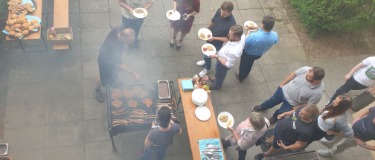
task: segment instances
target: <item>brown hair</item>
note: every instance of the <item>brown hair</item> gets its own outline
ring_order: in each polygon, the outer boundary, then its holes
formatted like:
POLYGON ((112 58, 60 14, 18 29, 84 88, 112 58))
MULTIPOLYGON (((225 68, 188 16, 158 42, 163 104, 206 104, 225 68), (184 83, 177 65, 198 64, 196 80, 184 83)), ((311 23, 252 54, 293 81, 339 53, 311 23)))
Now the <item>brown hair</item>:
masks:
POLYGON ((240 38, 242 36, 243 32, 243 27, 240 25, 235 25, 231 26, 230 30, 233 31, 234 35, 240 38))
POLYGON ((271 31, 273 29, 275 21, 273 17, 269 15, 265 16, 264 16, 262 20, 263 28, 267 31, 271 31))
POLYGON ((322 114, 324 111, 328 111, 329 112, 322 116, 323 120, 325 120, 332 117, 336 117, 337 116, 345 113, 352 105, 352 100, 351 96, 347 95, 340 95, 337 97, 342 97, 342 100, 336 105, 338 106, 333 106, 333 103, 332 103, 328 106, 322 110, 322 114))
POLYGON ((308 104, 306 105, 302 108, 306 110, 306 112, 310 114, 310 118, 315 119, 319 114, 319 110, 317 106, 313 104, 308 104))
POLYGON ((221 8, 223 10, 231 12, 233 11, 234 7, 233 3, 230 1, 226 1, 222 3, 221 8))
POLYGON ((313 73, 313 80, 322 80, 325 76, 325 70, 323 68, 317 67, 313 67, 312 71, 313 73))

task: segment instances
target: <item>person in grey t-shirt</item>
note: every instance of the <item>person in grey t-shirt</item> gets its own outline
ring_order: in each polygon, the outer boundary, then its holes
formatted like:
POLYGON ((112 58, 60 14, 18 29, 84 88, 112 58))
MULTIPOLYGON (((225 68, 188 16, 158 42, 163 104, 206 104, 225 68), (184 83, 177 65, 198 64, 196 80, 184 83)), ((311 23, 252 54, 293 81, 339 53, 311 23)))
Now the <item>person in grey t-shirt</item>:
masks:
POLYGON ((303 104, 315 104, 315 105, 319 102, 324 91, 324 85, 322 80, 325 76, 325 72, 323 68, 317 67, 310 67, 306 66, 302 67, 288 75, 281 83, 274 95, 260 105, 254 106, 252 109, 255 111, 263 111, 271 108, 281 103, 283 103, 280 108, 276 111, 270 119, 270 123, 273 124, 277 121, 277 116, 282 113, 292 110, 292 108, 303 104))

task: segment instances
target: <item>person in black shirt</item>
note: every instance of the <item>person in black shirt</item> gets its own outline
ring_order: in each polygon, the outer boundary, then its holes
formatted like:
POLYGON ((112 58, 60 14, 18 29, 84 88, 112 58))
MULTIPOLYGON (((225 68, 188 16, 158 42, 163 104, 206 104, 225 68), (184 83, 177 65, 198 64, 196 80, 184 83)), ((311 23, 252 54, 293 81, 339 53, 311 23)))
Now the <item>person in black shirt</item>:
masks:
POLYGON ((100 49, 98 58, 99 72, 100 76, 97 80, 95 91, 95 97, 99 102, 103 102, 104 98, 101 92, 101 86, 107 87, 108 86, 118 86, 121 84, 118 78, 118 72, 123 71, 127 72, 133 75, 135 79, 139 79, 139 75, 134 71, 130 69, 125 65, 121 61, 121 56, 125 48, 129 45, 133 43, 135 39, 135 35, 134 30, 130 28, 126 28, 122 26, 114 27, 107 36, 102 45, 100 49))
POLYGON ((354 132, 354 137, 345 138, 342 142, 335 145, 331 148, 327 150, 318 150, 318 154, 325 157, 340 153, 344 151, 348 148, 357 146, 357 145, 363 148, 370 150, 375 151, 375 146, 366 144, 366 142, 371 140, 375 140, 375 106, 368 109, 367 109, 363 112, 358 112, 361 114, 357 117, 359 118, 354 119, 352 128, 354 132))
MULTIPOLYGON (((216 52, 220 50, 224 42, 227 42, 228 40, 227 36, 231 26, 235 25, 237 23, 236 22, 232 13, 234 7, 232 2, 228 1, 226 1, 222 3, 221 8, 217 10, 214 16, 211 20, 211 22, 207 28, 211 30, 212 34, 212 38, 206 41, 212 45, 216 48, 216 52)), ((205 68, 199 74, 200 77, 202 77, 209 73, 209 72, 211 68, 211 58, 208 56, 204 55, 204 60, 199 61, 195 64, 198 66, 204 66, 205 68)))
POLYGON ((285 150, 296 150, 301 149, 306 147, 311 138, 311 134, 313 130, 313 122, 319 114, 319 110, 318 107, 312 104, 309 104, 298 107, 295 111, 290 111, 282 114, 277 118, 281 118, 276 125, 273 136, 267 140, 267 143, 272 143, 271 148, 266 152, 255 155, 256 160, 264 158, 269 156, 277 152, 277 150, 281 148, 285 150), (283 118, 288 115, 290 117, 283 118))

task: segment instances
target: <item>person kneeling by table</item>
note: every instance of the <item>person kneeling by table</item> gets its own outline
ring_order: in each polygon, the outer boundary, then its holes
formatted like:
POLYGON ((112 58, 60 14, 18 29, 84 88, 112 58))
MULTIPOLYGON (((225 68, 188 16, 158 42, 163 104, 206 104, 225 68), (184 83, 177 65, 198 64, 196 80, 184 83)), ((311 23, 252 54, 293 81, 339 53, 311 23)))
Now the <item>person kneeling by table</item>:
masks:
POLYGON ((159 123, 161 123, 157 127, 153 121, 152 127, 149 133, 144 142, 145 148, 143 155, 141 159, 142 160, 150 160, 151 157, 156 156, 157 160, 163 160, 165 156, 166 149, 172 142, 174 135, 183 133, 182 132, 182 130, 178 124, 174 123, 171 119, 171 112, 169 108, 167 107, 161 107, 158 112, 157 114, 159 123))
POLYGON ((245 160, 246 155, 247 153, 247 149, 251 148, 257 141, 260 138, 265 134, 269 125, 269 120, 267 119, 261 114, 257 112, 251 112, 249 117, 238 125, 235 130, 229 126, 228 129, 232 134, 225 139, 221 139, 224 147, 225 148, 232 146, 238 151, 239 156, 238 160, 245 160))
POLYGON ((279 116, 280 120, 276 124, 274 131, 274 135, 265 142, 269 144, 273 143, 271 147, 267 152, 255 155, 254 160, 260 160, 264 158, 264 157, 268 157, 277 152, 281 148, 285 150, 297 150, 305 148, 310 140, 312 135, 313 127, 313 122, 319 114, 319 110, 318 107, 312 104, 308 104, 299 107, 289 115, 290 114, 283 114, 279 116), (290 116, 284 119, 283 116, 290 116))

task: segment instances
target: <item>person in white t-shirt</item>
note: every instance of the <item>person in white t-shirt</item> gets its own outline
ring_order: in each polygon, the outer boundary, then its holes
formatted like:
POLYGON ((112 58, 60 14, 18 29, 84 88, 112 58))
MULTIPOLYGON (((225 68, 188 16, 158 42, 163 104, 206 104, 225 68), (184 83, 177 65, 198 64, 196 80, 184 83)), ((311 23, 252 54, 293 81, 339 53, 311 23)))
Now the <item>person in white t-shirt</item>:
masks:
POLYGON ((373 56, 365 59, 360 63, 353 67, 349 73, 344 77, 346 81, 344 85, 337 89, 334 95, 332 96, 327 104, 328 105, 339 95, 346 93, 352 90, 361 90, 366 88, 374 84, 375 82, 375 56, 373 56))

